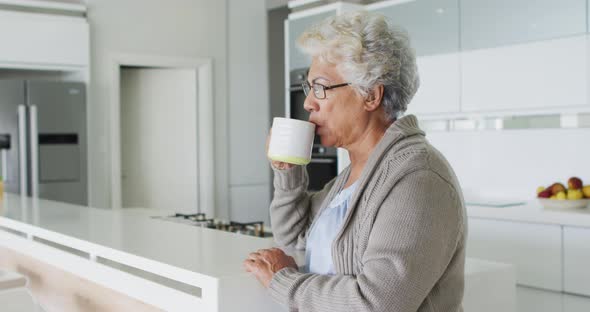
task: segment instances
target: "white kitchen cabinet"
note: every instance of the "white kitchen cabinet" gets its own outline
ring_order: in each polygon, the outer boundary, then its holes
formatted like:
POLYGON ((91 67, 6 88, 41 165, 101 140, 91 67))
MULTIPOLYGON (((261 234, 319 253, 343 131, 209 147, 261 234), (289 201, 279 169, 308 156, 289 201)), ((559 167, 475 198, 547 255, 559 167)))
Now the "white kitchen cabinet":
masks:
POLYGON ((521 312, 585 312, 590 311, 590 297, 586 297, 566 294, 558 292, 549 291, 526 287, 517 287, 517 301, 518 303, 516 311, 521 312))
POLYGON ((431 55, 456 52, 459 50, 459 0, 420 0, 416 1, 377 2, 373 4, 367 5, 366 9, 380 13, 386 16, 391 24, 396 26, 400 26, 408 32, 412 46, 415 50, 418 56, 431 55))
POLYGON ((544 40, 583 34, 586 30, 586 0, 496 0, 492 1, 486 0, 460 0, 461 34, 461 48, 467 50, 496 47, 505 45, 544 40))
POLYGON ((568 227, 567 225, 564 229, 564 289, 566 292, 590 296, 590 228, 586 228, 568 227))
POLYGON ((311 60, 308 56, 300 51, 296 42, 300 35, 309 27, 329 17, 352 11, 361 10, 364 6, 352 3, 342 2, 337 2, 289 14, 288 18, 285 22, 285 27, 284 31, 285 35, 285 105, 286 116, 290 116, 291 106, 291 100, 290 93, 291 81, 290 72, 295 69, 299 69, 310 68, 311 60))
POLYGON ((426 115, 431 115, 439 113, 458 113, 460 110, 460 72, 459 55, 455 53, 447 54, 418 57, 417 64, 420 77, 420 85, 413 99, 408 106, 407 114, 426 115))
POLYGON ((356 10, 362 8, 362 6, 354 4, 342 2, 338 2, 336 3, 330 4, 302 11, 289 14, 288 20, 285 21, 285 50, 288 54, 286 56, 286 63, 287 74, 290 70, 310 67, 311 59, 303 53, 299 49, 296 42, 300 35, 309 27, 314 25, 331 16, 337 15, 344 12, 356 10))
POLYGON ((548 225, 521 223, 474 218, 469 218, 469 231, 467 247, 467 256, 470 257, 512 264, 516 267, 516 279, 518 284, 551 290, 562 291, 561 225, 548 225))
POLYGON ((430 115, 442 113, 458 113, 460 108, 460 59, 458 54, 459 48, 459 19, 458 0, 420 0, 422 1, 382 2, 367 5, 366 10, 377 12, 386 16, 391 24, 407 30, 412 46, 416 52, 418 69, 420 77, 420 86, 408 108, 407 114, 430 115))
POLYGON ((588 107, 588 53, 587 40, 586 35, 489 49, 462 52, 461 59, 461 102, 462 111, 468 112, 516 111, 553 108, 553 109, 583 107, 588 107))
POLYGON ((89 27, 85 18, 81 17, 52 15, 6 11, 0 11, 0 42, 2 42, 2 49, 0 49, 0 66, 6 68, 21 68, 71 70, 79 70, 89 65, 89 27))
POLYGON ((237 222, 251 222, 264 221, 267 226, 269 224, 270 191, 270 185, 266 184, 260 185, 230 186, 230 219, 237 222))
POLYGON ((590 311, 590 297, 579 296, 569 295, 565 294, 567 295, 563 295, 563 312, 575 312, 590 311))
POLYGON ((336 10, 316 14, 295 19, 290 19, 285 22, 287 22, 286 29, 288 29, 288 34, 289 42, 288 40, 289 64, 289 70, 309 67, 312 60, 299 49, 296 42, 300 35, 309 27, 319 22, 328 17, 336 14, 336 10))
MULTIPOLYGON (((266 16, 265 3, 261 0, 253 1, 231 0, 228 9, 229 18, 228 23, 229 30, 228 34, 231 47, 228 51, 228 72, 229 90, 228 88, 229 122, 228 128, 229 134, 229 172, 230 186, 237 185, 251 185, 270 184, 270 169, 265 152, 265 146, 270 124, 268 91, 268 71, 267 44, 265 36, 251 36, 251 34, 264 32, 266 28, 266 16)), ((267 193, 271 191, 267 187, 267 193)))
POLYGON ((517 312, 563 312, 562 310, 563 294, 557 292, 553 292, 532 288, 520 286, 516 288, 517 308, 517 312))

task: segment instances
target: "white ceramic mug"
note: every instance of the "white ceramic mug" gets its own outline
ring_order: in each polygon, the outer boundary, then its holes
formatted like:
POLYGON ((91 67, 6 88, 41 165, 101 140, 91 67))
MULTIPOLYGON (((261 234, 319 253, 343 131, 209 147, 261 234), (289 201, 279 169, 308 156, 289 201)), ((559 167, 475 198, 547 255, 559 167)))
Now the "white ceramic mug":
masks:
POLYGON ((268 156, 271 160, 276 161, 284 162, 297 165, 307 165, 311 160, 311 156, 315 130, 315 124, 305 121, 294 119, 275 117, 273 120, 271 136, 268 149, 268 156))

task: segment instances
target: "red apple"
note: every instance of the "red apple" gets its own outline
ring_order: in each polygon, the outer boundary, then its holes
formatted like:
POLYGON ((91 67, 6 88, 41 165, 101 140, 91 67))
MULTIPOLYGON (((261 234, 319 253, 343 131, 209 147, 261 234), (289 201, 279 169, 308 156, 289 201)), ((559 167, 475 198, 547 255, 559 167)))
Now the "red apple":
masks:
POLYGON ((545 190, 539 193, 538 196, 540 198, 550 198, 552 194, 550 190, 546 189, 548 190, 545 190))
POLYGON ((576 177, 571 177, 568 181, 568 185, 569 189, 573 189, 578 190, 576 189, 581 189, 583 186, 582 180, 576 177))
POLYGON ((551 194, 554 195, 555 195, 560 192, 565 192, 566 190, 565 186, 563 184, 559 183, 554 183, 554 184, 550 186, 551 194))

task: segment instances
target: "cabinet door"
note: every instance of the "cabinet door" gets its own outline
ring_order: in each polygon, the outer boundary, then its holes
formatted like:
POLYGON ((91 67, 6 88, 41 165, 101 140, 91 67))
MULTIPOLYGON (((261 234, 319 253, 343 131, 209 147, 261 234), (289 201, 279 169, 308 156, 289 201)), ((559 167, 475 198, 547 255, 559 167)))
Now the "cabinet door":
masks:
POLYGON ((295 19, 288 20, 286 25, 288 30, 288 35, 286 39, 288 43, 289 63, 289 70, 301 68, 305 68, 310 66, 311 60, 308 56, 301 52, 296 43, 297 40, 302 33, 309 27, 319 22, 328 17, 336 14, 336 10, 316 14, 311 16, 302 17, 295 19))
POLYGON ((590 296, 590 228, 586 228, 564 227, 564 290, 567 292, 590 296))
POLYGON ((587 105, 587 90, 588 78, 587 53, 588 49, 585 35, 567 38, 489 49, 463 52, 461 69, 462 75, 462 110, 468 112, 479 112, 504 110, 535 109, 570 107, 578 107, 587 105))
POLYGON ((400 26, 406 29, 409 33, 412 45, 419 56, 455 52, 459 50, 459 19, 458 0, 420 0, 416 1, 405 2, 385 7, 380 6, 372 8, 370 5, 369 9, 380 13, 388 17, 392 25, 400 26))
POLYGON ((264 6, 264 1, 252 1, 232 0, 229 8, 228 33, 232 48, 228 50, 228 74, 229 86, 228 93, 229 171, 230 185, 247 185, 268 184, 270 177, 270 169, 265 151, 266 140, 270 126, 268 91, 268 65, 266 36, 251 36, 251 34, 264 32, 266 28, 266 12, 264 6))
POLYGON ((516 311, 521 312, 566 312, 567 310, 562 310, 564 295, 561 293, 526 287, 516 287, 517 307, 516 311))
POLYGON ((516 270, 518 284, 552 290, 562 291, 561 231, 561 226, 520 223, 473 218, 469 218, 469 230, 467 248, 467 256, 481 259, 513 264, 516 270))
POLYGON ((460 0, 461 36, 461 47, 465 50, 495 47, 504 45, 564 37, 579 34, 586 33, 586 0, 496 0, 492 1, 486 0, 460 0))
POLYGON ((422 56, 417 59, 417 64, 420 77, 420 85, 415 96, 408 106, 407 113, 415 114, 419 116, 424 114, 429 115, 440 113, 448 113, 459 112, 460 108, 460 82, 459 55, 455 53, 450 54, 427 56, 422 56))
POLYGON ((260 185, 230 186, 230 220, 238 222, 254 222, 263 221, 266 225, 270 225, 269 215, 269 211, 271 191, 269 184, 260 185))
POLYGON ((566 295, 564 293, 563 298, 563 312, 573 312, 590 311, 590 298, 582 296, 566 295))
POLYGON ((12 67, 35 67, 44 66, 52 68, 84 67, 88 65, 89 53, 89 29, 85 18, 63 16, 4 11, 0 13, 0 42, 2 42, 2 49, 0 49, 0 62, 12 67))

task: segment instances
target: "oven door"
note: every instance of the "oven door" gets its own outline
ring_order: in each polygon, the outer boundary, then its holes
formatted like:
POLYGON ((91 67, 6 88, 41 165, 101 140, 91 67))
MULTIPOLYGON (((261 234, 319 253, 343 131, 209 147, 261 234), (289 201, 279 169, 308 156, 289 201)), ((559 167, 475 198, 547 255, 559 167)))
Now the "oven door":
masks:
POLYGON ((290 118, 295 119, 301 120, 308 121, 309 117, 309 113, 304 108, 304 104, 306 97, 303 90, 302 86, 295 86, 290 88, 290 118))
POLYGON ((308 173, 309 179, 308 191, 318 191, 322 190, 325 185, 335 177, 337 176, 337 164, 336 157, 330 157, 314 158, 312 157, 311 161, 306 167, 308 173))

